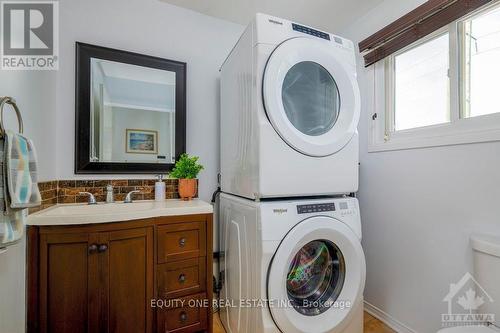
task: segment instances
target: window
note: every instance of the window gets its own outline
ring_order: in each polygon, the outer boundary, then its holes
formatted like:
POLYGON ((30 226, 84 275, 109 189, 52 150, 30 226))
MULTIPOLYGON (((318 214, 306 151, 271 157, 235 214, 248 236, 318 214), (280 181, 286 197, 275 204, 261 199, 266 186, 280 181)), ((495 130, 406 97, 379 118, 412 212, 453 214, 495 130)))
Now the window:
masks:
POLYGON ((464 117, 473 117, 500 112, 500 106, 497 95, 499 91, 498 78, 500 78, 500 6, 492 10, 475 16, 463 22, 464 36, 465 72, 464 70, 465 86, 464 92, 465 94, 464 117))
POLYGON ((372 115, 373 123, 369 150, 374 151, 412 148, 500 140, 500 103, 498 102, 500 70, 500 5, 497 1, 493 6, 489 6, 464 17, 400 50, 372 66, 374 73, 374 102, 375 111, 372 115))
POLYGON ((448 75, 449 61, 449 34, 447 33, 436 38, 394 56, 394 110, 394 130, 401 130, 449 122, 450 118, 449 105, 449 79, 448 75))

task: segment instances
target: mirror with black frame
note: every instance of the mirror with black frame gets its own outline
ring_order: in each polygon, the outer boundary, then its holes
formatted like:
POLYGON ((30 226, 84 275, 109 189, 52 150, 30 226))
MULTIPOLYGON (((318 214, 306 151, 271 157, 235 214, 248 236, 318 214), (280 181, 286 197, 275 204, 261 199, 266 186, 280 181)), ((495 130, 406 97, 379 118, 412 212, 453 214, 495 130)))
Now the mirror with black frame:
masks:
POLYGON ((76 42, 76 144, 75 173, 147 173, 163 172, 171 170, 177 158, 185 151, 186 115, 185 107, 186 103, 186 63, 76 42))

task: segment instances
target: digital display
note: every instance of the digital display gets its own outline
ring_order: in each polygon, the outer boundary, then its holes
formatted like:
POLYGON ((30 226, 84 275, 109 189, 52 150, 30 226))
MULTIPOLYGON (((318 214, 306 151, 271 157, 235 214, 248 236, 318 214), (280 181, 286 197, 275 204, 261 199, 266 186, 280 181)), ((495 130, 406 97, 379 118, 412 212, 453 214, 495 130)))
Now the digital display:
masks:
POLYGON ((330 35, 326 33, 320 31, 304 26, 293 23, 292 26, 293 30, 304 33, 310 35, 320 38, 328 40, 330 40, 330 35))
POLYGON ((333 203, 310 204, 300 205, 297 206, 297 213, 300 214, 314 213, 321 212, 335 211, 335 203, 331 202, 333 203))

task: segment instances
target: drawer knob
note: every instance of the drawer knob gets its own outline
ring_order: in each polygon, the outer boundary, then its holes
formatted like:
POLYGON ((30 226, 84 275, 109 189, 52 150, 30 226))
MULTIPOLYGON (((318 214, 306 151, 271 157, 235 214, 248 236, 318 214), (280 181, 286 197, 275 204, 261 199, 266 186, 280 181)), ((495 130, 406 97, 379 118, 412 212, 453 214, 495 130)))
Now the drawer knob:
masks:
POLYGON ((186 239, 184 237, 179 240, 179 245, 180 247, 184 247, 186 243, 186 239))
POLYGON ((179 283, 184 283, 186 279, 186 278, 185 274, 180 274, 178 279, 179 283))
POLYGON ((93 253, 97 252, 98 248, 97 244, 91 244, 88 248, 88 252, 89 254, 93 254, 93 253))
POLYGON ((181 323, 183 323, 187 321, 188 317, 186 312, 184 311, 183 310, 180 314, 179 319, 181 323))
POLYGON ((99 244, 98 251, 100 253, 105 252, 108 248, 109 247, 105 244, 101 244, 100 246, 99 244))

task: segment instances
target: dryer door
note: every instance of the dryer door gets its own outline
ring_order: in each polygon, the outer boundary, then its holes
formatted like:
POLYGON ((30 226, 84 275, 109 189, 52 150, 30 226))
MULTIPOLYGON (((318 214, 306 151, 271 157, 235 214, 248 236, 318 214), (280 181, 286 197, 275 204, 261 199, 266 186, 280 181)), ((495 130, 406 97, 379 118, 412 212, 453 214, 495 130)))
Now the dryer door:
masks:
POLYGON ((354 70, 339 60, 339 53, 344 51, 341 47, 333 45, 332 42, 308 38, 293 38, 279 45, 270 57, 265 69, 263 83, 263 96, 266 112, 273 126, 282 139, 290 146, 301 153, 311 156, 325 156, 333 154, 341 149, 349 142, 356 130, 359 119, 360 109, 360 101, 359 90, 354 70))
POLYGON ((320 333, 339 331, 348 324, 355 309, 360 304, 365 281, 365 260, 361 245, 358 238, 350 228, 343 223, 330 217, 320 216, 304 220, 292 229, 282 241, 270 265, 267 285, 268 289, 269 306, 273 319, 282 332, 293 333, 320 333))

